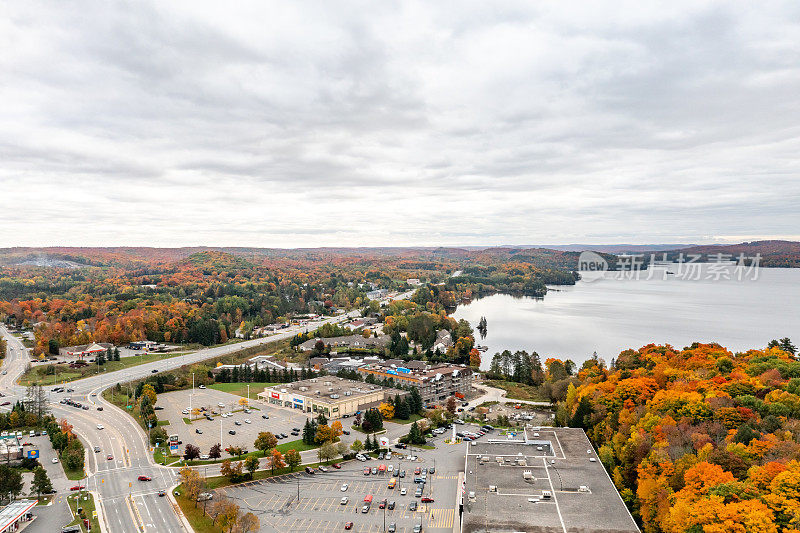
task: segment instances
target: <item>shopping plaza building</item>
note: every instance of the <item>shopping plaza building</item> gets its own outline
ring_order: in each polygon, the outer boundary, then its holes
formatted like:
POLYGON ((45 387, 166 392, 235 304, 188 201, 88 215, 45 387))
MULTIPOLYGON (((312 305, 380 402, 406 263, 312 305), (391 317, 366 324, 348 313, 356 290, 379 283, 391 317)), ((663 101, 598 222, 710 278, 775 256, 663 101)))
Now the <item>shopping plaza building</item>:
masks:
POLYGON ((408 392, 369 384, 328 375, 323 377, 314 378, 290 383, 284 383, 265 388, 257 397, 268 404, 300 410, 305 413, 323 413, 327 418, 335 419, 354 415, 358 412, 378 406, 384 401, 397 395, 404 396, 408 392))

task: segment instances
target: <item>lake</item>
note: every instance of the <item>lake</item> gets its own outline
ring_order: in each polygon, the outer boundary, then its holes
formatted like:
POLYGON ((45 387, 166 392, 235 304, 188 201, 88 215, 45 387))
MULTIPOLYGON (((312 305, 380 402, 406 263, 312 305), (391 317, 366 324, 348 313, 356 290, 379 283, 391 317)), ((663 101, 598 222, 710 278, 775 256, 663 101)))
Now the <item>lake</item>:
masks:
POLYGON ((717 342, 733 351, 764 347, 770 339, 788 337, 800 345, 800 269, 758 269, 755 274, 740 267, 729 267, 721 277, 714 266, 704 265, 697 274, 681 271, 679 266, 655 268, 637 274, 608 272, 587 274, 575 286, 553 286, 543 299, 496 294, 458 306, 452 316, 457 319, 467 319, 475 328, 483 315, 489 324, 485 340, 475 330, 476 342, 489 348, 482 356, 482 369, 488 368, 493 354, 503 349, 537 351, 543 360, 548 357, 569 358, 579 364, 596 352, 608 362, 626 348, 637 348, 652 342, 681 348, 695 342, 717 342))

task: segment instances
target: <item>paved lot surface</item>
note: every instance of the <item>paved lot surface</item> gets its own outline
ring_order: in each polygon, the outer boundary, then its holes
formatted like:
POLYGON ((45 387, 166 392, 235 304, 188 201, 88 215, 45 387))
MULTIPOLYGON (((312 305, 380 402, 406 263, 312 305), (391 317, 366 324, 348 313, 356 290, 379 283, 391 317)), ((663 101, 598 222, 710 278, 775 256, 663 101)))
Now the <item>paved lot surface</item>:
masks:
MULTIPOLYGON (((309 415, 294 409, 274 406, 253 399, 258 391, 252 391, 250 406, 254 409, 248 414, 240 411, 225 419, 215 415, 213 422, 203 418, 193 420, 191 425, 182 421, 189 416, 182 413, 183 409, 189 409, 191 395, 191 407, 203 407, 218 412, 231 412, 242 409, 238 403, 241 397, 236 395, 211 389, 195 389, 194 394, 189 390, 172 392, 159 395, 157 405, 164 409, 157 411, 159 420, 169 420, 170 424, 163 427, 168 435, 177 434, 183 443, 180 448, 181 454, 188 442, 198 446, 204 455, 217 442, 221 442, 224 448, 230 445, 239 446, 252 451, 254 441, 259 432, 266 431, 288 434, 289 438, 280 440, 278 444, 301 439, 302 434, 296 438, 290 434, 293 427, 302 429, 309 415), (229 430, 235 430, 237 435, 229 435, 229 430), (266 414, 271 418, 263 419, 262 414, 266 414), (195 429, 200 429, 203 434, 197 434, 195 429), (236 421, 242 422, 240 426, 235 425, 236 421), (224 408, 219 407, 219 403, 225 404, 224 408), (246 418, 250 420, 250 424, 245 423, 246 418), (220 430, 222 430, 222 440, 220 441, 220 430)), ((385 423, 386 435, 393 444, 399 437, 408 433, 411 425, 403 424, 385 423)), ((342 439, 348 446, 356 439, 364 441, 367 435, 351 429, 353 418, 341 419, 344 428, 351 431, 351 435, 343 435, 342 439)))
POLYGON ((34 506, 33 513, 37 518, 24 530, 28 533, 55 533, 60 531, 62 527, 68 524, 73 520, 67 504, 65 495, 59 495, 51 505, 47 506, 34 506))
MULTIPOLYGON (((254 408, 249 414, 239 411, 226 418, 215 416, 213 421, 209 421, 204 418, 193 420, 191 424, 186 424, 182 419, 189 416, 181 413, 183 409, 188 409, 192 392, 187 390, 173 392, 159 395, 157 405, 165 408, 157 412, 160 420, 169 420, 171 424, 163 427, 169 435, 176 434, 183 443, 180 449, 182 453, 186 443, 192 443, 198 446, 202 453, 207 453, 211 446, 220 441, 220 431, 222 431, 222 443, 224 448, 230 445, 241 446, 252 451, 254 442, 259 432, 286 433, 289 437, 278 442, 282 443, 300 439, 291 435, 292 427, 303 428, 307 416, 299 412, 250 401, 254 408), (237 435, 229 435, 229 430, 235 430, 237 435), (266 413, 270 418, 266 420, 261 417, 266 413), (195 429, 200 429, 203 434, 196 434, 195 429), (236 420, 240 422, 241 426, 235 425, 236 420), (246 418, 250 420, 250 424, 245 423, 246 418)), ((224 392, 208 389, 195 389, 191 403, 193 407, 205 407, 220 412, 232 412, 242 408, 238 403, 241 397, 224 392), (219 402, 225 404, 224 408, 218 407, 219 402)))
POLYGON ((354 522, 353 531, 384 531, 384 510, 378 508, 382 498, 397 502, 394 510, 386 510, 386 527, 394 521, 398 531, 410 532, 415 524, 422 524, 424 531, 451 531, 458 518, 455 504, 458 473, 464 465, 464 445, 445 445, 441 437, 436 439, 438 449, 419 451, 417 462, 395 457, 388 461, 373 460, 366 462, 348 461, 341 470, 330 469, 328 473, 318 473, 312 476, 304 473, 296 473, 225 488, 217 491, 233 499, 240 505, 258 516, 261 523, 261 532, 314 531, 322 532, 342 530, 346 521, 354 522), (395 489, 388 489, 389 474, 364 476, 363 468, 377 466, 382 463, 406 470, 406 478, 399 478, 395 489), (429 475, 423 494, 435 498, 433 503, 424 504, 413 495, 417 487, 413 482, 415 468, 430 468, 435 466, 436 473, 429 475), (364 497, 368 494, 374 497, 369 513, 361 513, 364 497), (416 511, 409 510, 409 504, 415 500, 419 506, 416 511), (349 483, 347 491, 341 492, 341 483, 349 483), (350 500, 345 506, 340 503, 344 495, 350 500), (403 487, 408 491, 405 496, 399 495, 403 487))

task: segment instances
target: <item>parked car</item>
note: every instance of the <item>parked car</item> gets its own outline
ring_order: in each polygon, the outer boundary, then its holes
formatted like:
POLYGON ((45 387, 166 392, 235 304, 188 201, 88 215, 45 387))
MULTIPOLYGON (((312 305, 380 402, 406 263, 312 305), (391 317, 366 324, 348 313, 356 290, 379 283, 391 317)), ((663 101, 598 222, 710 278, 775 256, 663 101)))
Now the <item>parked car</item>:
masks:
POLYGON ((201 434, 203 433, 202 429, 198 428, 196 428, 195 431, 196 434, 201 434))
POLYGON ((369 505, 363 505, 362 508, 362 513, 365 514, 369 512, 369 505))
POLYGON ((76 485, 71 487, 70 486, 70 491, 75 491, 82 490, 86 487, 82 485, 76 485))
POLYGON ((343 483, 341 486, 340 490, 343 492, 347 491, 349 484, 347 483, 343 483))
POLYGON ((340 505, 347 505, 349 501, 349 499, 347 496, 343 496, 340 501, 340 505))
POLYGON ((416 511, 418 506, 416 501, 412 501, 409 505, 409 510, 412 511, 416 511))
POLYGON ((165 491, 163 490, 159 490, 158 492, 158 496, 160 497, 164 497, 165 495, 165 491))
POLYGON ((396 501, 390 501, 388 504, 387 509, 390 510, 394 510, 396 505, 395 502, 396 501))
POLYGON ((113 455, 109 454, 107 456, 107 460, 109 460, 109 461, 114 459, 113 455))
POLYGON ((333 463, 331 466, 336 469, 341 469, 341 464, 339 463, 333 463))
POLYGON ((389 532, 387 533, 395 533, 396 531, 396 523, 392 522, 393 523, 390 523, 387 531, 389 532))
POLYGON ((321 472, 325 473, 329 471, 328 470, 325 466, 319 466, 318 468, 321 472))
POLYGON ((312 467, 306 466, 305 468, 305 472, 308 474, 312 474, 313 475, 315 473, 312 467))
POLYGON ((400 494, 401 496, 405 496, 407 494, 407 490, 404 486, 402 489, 401 487, 400 494))
POLYGON ((235 435, 236 433, 236 431, 234 430, 229 430, 229 432, 227 432, 231 435, 235 435))
POLYGON ((421 500, 421 502, 426 503, 430 503, 434 502, 434 499, 430 497, 422 497, 421 500))
POLYGON ((151 477, 143 475, 139 475, 141 476, 138 476, 138 481, 150 481, 152 480, 151 477))
POLYGON ((269 419, 269 416, 266 414, 262 414, 262 419, 269 419))
POLYGON ((212 493, 204 492, 205 493, 200 493, 197 498, 197 501, 207 501, 213 499, 213 495, 212 493))
POLYGON ((54 457, 53 457, 51 461, 54 464, 59 463, 58 458, 54 457))
POLYGON ((353 527, 353 522, 351 521, 349 521, 345 523, 345 525, 344 529, 347 530, 351 530, 353 527))

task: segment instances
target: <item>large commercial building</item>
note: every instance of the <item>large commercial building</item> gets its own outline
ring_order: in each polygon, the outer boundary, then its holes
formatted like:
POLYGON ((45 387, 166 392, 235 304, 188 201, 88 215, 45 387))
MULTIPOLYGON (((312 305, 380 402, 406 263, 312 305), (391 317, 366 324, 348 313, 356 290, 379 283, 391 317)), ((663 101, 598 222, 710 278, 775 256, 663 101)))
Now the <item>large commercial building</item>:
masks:
POLYGON ((435 364, 422 366, 421 361, 412 361, 406 366, 402 366, 400 361, 385 361, 385 362, 366 365, 357 369, 365 375, 373 375, 378 378, 385 379, 391 378, 398 384, 415 386, 424 401, 429 404, 441 404, 451 396, 462 398, 470 392, 473 376, 472 368, 462 365, 435 364))
POLYGON ((528 427, 521 431, 501 437, 490 434, 479 441, 469 442, 464 473, 461 477, 461 533, 518 532, 545 533, 561 532, 600 533, 637 533, 639 529, 636 524, 582 429, 574 428, 528 427))
POLYGON ((397 395, 403 396, 407 392, 398 390, 341 378, 334 376, 325 376, 295 382, 275 385, 267 388, 257 395, 260 400, 273 405, 301 410, 305 413, 323 413, 328 419, 335 419, 356 414, 357 412, 377 406, 388 398, 397 395))

